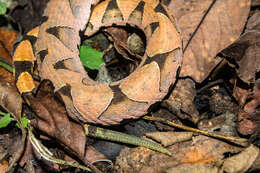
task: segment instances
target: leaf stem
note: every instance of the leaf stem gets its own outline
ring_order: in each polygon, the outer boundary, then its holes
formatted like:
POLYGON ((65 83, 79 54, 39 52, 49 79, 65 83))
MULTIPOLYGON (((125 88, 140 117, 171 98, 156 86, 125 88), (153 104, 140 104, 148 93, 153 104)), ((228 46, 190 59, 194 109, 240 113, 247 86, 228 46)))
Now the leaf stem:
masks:
POLYGON ((9 63, 11 62, 9 62, 3 58, 1 56, 0 58, 0 66, 4 68, 10 72, 13 73, 13 69, 12 64, 9 63))
POLYGON ((154 142, 143 139, 135 136, 126 134, 119 132, 101 128, 99 127, 94 126, 85 124, 84 126, 85 132, 86 135, 89 136, 106 140, 114 141, 115 142, 119 142, 127 144, 131 144, 133 145, 145 147, 171 156, 173 155, 165 148, 154 142))
POLYGON ((245 143, 249 141, 245 138, 236 137, 230 136, 226 136, 218 134, 212 132, 204 131, 199 129, 193 128, 179 124, 166 120, 167 119, 151 116, 144 116, 143 119, 148 120, 154 121, 158 121, 166 124, 177 128, 182 129, 193 132, 204 135, 214 137, 220 139, 228 140, 229 141, 245 143))

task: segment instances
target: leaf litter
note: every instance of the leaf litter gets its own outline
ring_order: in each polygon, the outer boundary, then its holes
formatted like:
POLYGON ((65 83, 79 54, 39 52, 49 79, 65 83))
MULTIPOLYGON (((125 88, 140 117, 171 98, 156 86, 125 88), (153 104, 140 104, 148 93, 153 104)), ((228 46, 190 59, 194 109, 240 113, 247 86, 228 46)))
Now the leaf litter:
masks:
MULTIPOLYGON (((43 84, 36 97, 32 97, 32 107, 36 115, 31 121, 37 131, 42 142, 58 156, 66 160, 75 160, 85 164, 94 163, 99 160, 109 161, 99 167, 103 172, 198 172, 247 172, 259 170, 259 147, 248 143, 257 143, 259 128, 260 130, 259 115, 259 53, 259 5, 257 0, 252 0, 252 7, 250 11, 250 0, 221 1, 205 0, 194 1, 174 0, 164 0, 163 2, 174 14, 177 23, 182 33, 184 48, 192 34, 198 28, 184 53, 184 59, 177 84, 173 86, 168 95, 161 105, 155 105, 151 110, 155 116, 207 131, 226 136, 245 137, 249 140, 247 145, 226 140, 203 136, 198 133, 184 131, 179 128, 173 128, 160 122, 134 120, 132 123, 138 123, 149 132, 147 124, 154 124, 153 128, 154 132, 150 132, 145 135, 163 144, 173 154, 173 158, 142 147, 133 148, 128 146, 121 150, 120 154, 113 157, 112 161, 106 155, 95 148, 93 144, 97 141, 86 137, 81 125, 67 117, 65 109, 51 89, 51 85, 43 84), (205 12, 212 6, 205 16, 205 12), (213 83, 220 78, 220 82, 213 83)), ((64 167, 42 160, 27 140, 23 140, 25 132, 21 137, 18 132, 15 142, 9 139, 8 135, 12 130, 7 130, 0 135, 3 147, 12 143, 16 146, 21 144, 25 145, 25 151, 23 155, 10 147, 1 160, 0 169, 7 170, 6 165, 15 169, 10 156, 16 154, 16 158, 20 158, 20 162, 15 161, 16 169, 32 172, 45 171, 51 171, 78 172, 75 168, 64 167), (43 166, 39 162, 36 167, 32 160, 43 161, 43 166), (48 169, 43 170, 44 165, 48 165, 48 169)), ((21 123, 22 101, 13 84, 12 74, 0 68, 1 82, 1 96, 0 104, 4 110, 11 113, 21 123)), ((28 31, 39 23, 38 17, 41 16, 45 2, 32 1, 23 4, 13 5, 10 13, 23 31, 28 31), (28 12, 25 16, 21 17, 24 11, 28 12), (33 20, 24 20, 29 18, 33 20)), ((0 49, 0 56, 11 62, 12 47, 17 36, 17 32, 11 33, 16 36, 9 37, 10 29, 1 28, 0 37, 1 44, 0 49)), ((123 49, 118 48, 118 52, 131 51, 127 46, 126 38, 117 39, 116 47, 123 45, 123 49)), ((124 124, 116 128, 123 131, 128 126, 124 124)), ((25 112, 31 112, 26 107, 25 112)), ((14 127, 12 123, 7 128, 14 127)), ((100 145, 106 146, 106 141, 100 145)))

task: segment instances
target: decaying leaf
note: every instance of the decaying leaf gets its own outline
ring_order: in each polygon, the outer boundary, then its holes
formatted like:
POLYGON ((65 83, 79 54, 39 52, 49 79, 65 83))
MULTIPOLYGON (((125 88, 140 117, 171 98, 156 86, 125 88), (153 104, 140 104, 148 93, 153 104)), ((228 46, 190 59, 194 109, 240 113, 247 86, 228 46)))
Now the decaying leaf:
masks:
POLYGON ((252 5, 253 7, 258 6, 260 5, 260 0, 252 0, 252 5))
POLYGON ((228 47, 223 50, 222 53, 226 56, 231 58, 235 61, 238 66, 238 68, 236 68, 237 74, 240 79, 249 84, 250 83, 254 83, 255 81, 255 74, 260 71, 260 31, 251 30, 242 35, 236 42, 232 44, 228 47))
POLYGON ((21 122, 22 102, 23 102, 21 97, 17 91, 16 87, 14 85, 12 74, 1 68, 0 77, 1 78, 0 83, 0 105, 15 118, 20 126, 22 132, 22 136, 20 140, 19 139, 17 140, 16 138, 16 142, 9 146, 16 146, 13 144, 19 143, 19 145, 15 147, 15 152, 7 151, 10 153, 8 154, 13 154, 11 159, 9 163, 9 166, 8 171, 10 171, 15 165, 23 153, 26 135, 26 132, 24 128, 21 124, 21 122))
MULTIPOLYGON (((234 0, 230 1, 217 1, 209 12, 187 49, 184 53, 183 63, 180 74, 182 76, 190 76, 198 82, 200 82, 204 80, 215 66, 219 63, 221 59, 215 58, 216 54, 237 39, 240 35, 242 31, 246 21, 249 12, 250 6, 250 0, 234 0)), ((175 0, 170 2, 169 7, 173 13, 177 20, 181 31, 182 31, 182 36, 185 47, 190 36, 195 30, 201 20, 203 15, 208 8, 212 2, 212 0, 184 1, 186 0, 175 0)))
MULTIPOLYGON (((256 10, 252 16, 248 19, 245 32, 252 30, 259 30, 260 28, 260 11, 258 10, 256 10)), ((253 4, 253 1, 252 2, 253 4)), ((259 2, 260 4, 260 1, 259 2)))
MULTIPOLYGON (((191 139, 192 133, 188 132, 180 132, 181 138, 174 132, 167 132, 161 133, 157 132, 149 135, 148 136, 158 140, 165 146, 172 145, 169 149, 175 156, 171 157, 141 147, 133 149, 124 149, 118 158, 116 163, 115 172, 147 172, 151 173, 164 172, 168 173, 177 172, 218 172, 219 168, 216 163, 222 162, 225 153, 236 153, 242 150, 242 149, 217 140, 201 136, 193 138, 193 141, 185 141, 191 139)), ((188 76, 193 78, 196 82, 202 82, 208 75, 211 71, 221 60, 220 58, 214 58, 219 51, 237 39, 242 30, 248 14, 250 4, 250 0, 232 0, 228 1, 217 1, 188 47, 184 55, 184 63, 181 73, 182 78, 188 76)), ((101 154, 90 146, 84 158, 86 137, 81 126, 69 119, 62 105, 55 100, 52 92, 47 92, 41 89, 36 98, 31 98, 33 110, 37 113, 37 121, 34 125, 51 137, 55 138, 75 154, 83 161, 95 162, 97 160, 106 160, 106 156, 101 154)), ((212 0, 200 0, 196 1, 174 0, 167 3, 175 14, 183 34, 185 46, 191 34, 195 29, 212 0)), ((193 104, 193 100, 195 96, 195 83, 189 79, 180 79, 173 92, 168 100, 164 102, 171 111, 177 113, 180 118, 190 120, 196 124, 199 119, 199 114, 193 104)), ((219 107, 214 107, 217 103, 210 104, 217 113, 224 111, 222 115, 207 121, 208 124, 217 126, 211 126, 206 128, 213 131, 220 129, 224 129, 224 133, 229 133, 225 126, 234 129, 234 119, 228 119, 231 114, 224 112, 227 110, 219 107)), ((250 77, 250 79, 245 79, 251 82, 254 74, 259 69, 258 66, 248 70, 253 65, 248 66, 246 59, 237 64, 246 68, 239 68, 238 73, 245 78, 250 77)), ((245 105, 245 111, 252 113, 259 104, 259 95, 255 89, 253 100, 245 105)), ((232 172, 232 167, 234 162, 239 163, 240 159, 230 158, 224 162, 223 169, 228 172, 232 172)), ((245 161, 245 165, 239 165, 238 171, 244 171, 250 167, 257 152, 256 151, 254 157, 245 161)), ((252 48, 246 56, 255 59, 259 53, 252 48)), ((25 8, 32 9, 42 3, 38 2, 34 4, 30 4, 25 8)), ((31 162, 26 166, 30 172, 35 171, 31 162)), ((251 28, 257 29, 256 21, 248 22, 252 24, 251 28)), ((27 15, 20 18, 15 11, 14 15, 19 19, 24 20, 27 15)), ((244 116, 246 120, 252 118, 252 114, 244 116)), ((250 154, 244 158, 249 157, 253 150, 246 152, 250 154)), ((33 25, 27 21, 23 25, 33 25)), ((123 49, 117 48, 122 51, 128 51, 128 48, 123 49)), ((222 97, 212 101, 222 101, 222 97)), ((14 111, 18 112, 15 108, 8 108, 14 111)), ((38 157, 27 157, 30 160, 38 157)), ((244 103, 248 97, 243 97, 244 103)), ((34 15, 38 16, 38 13, 31 13, 34 15)), ((123 42, 125 44, 125 38, 122 38, 123 42)), ((0 104, 6 102, 1 100, 0 104)), ((120 46, 121 42, 115 45, 120 46)), ((251 42, 249 47, 254 45, 251 42)), ((31 155, 30 150, 28 156, 31 155)), ((244 157, 236 155, 238 157, 244 157)))
MULTIPOLYGON (((12 48, 16 38, 18 34, 14 31, 8 30, 9 29, 0 28, 0 58, 4 60, 10 64, 11 64, 12 60, 11 55, 12 48)), ((0 77, 2 81, 7 81, 5 82, 13 83, 14 81, 12 74, 10 73, 5 69, 1 67, 0 68, 0 77)))
POLYGON ((230 145, 224 142, 213 139, 203 136, 197 136, 192 141, 188 141, 175 144, 167 148, 172 154, 173 152, 173 157, 169 157, 165 155, 153 152, 141 147, 136 148, 132 149, 128 148, 123 149, 119 157, 117 157, 115 168, 116 172, 128 172, 151 173, 165 172, 173 169, 176 171, 175 167, 179 166, 180 170, 182 170, 186 167, 193 167, 188 164, 194 164, 192 165, 201 164, 205 164, 210 167, 214 167, 213 165, 220 161, 224 158, 224 153, 230 152, 231 153, 236 153, 242 150, 241 148, 230 145))
POLYGON ((212 118, 210 119, 201 120, 198 125, 198 128, 202 130, 213 132, 224 135, 229 136, 235 136, 237 135, 236 130, 236 123, 237 118, 235 114, 228 112, 225 113, 220 115, 212 118))
POLYGON ((112 27, 108 28, 104 30, 107 35, 108 35, 111 40, 113 40, 115 48, 119 53, 120 54, 126 58, 129 59, 128 55, 127 54, 124 49, 127 49, 127 44, 126 46, 127 38, 127 33, 124 29, 120 28, 119 28, 112 27))
MULTIPOLYGON (((18 4, 17 4, 15 9, 12 11, 11 15, 14 20, 19 24, 25 33, 32 29, 33 28, 40 25, 41 23, 42 15, 48 1, 48 0, 35 1, 29 0, 30 1, 25 0, 27 1, 18 1, 18 4), (22 7, 24 8, 21 8, 22 7)), ((16 1, 11 1, 14 2, 16 1)))
POLYGON ((255 83, 254 89, 252 93, 251 100, 247 103, 245 104, 244 109, 239 112, 238 117, 238 122, 237 127, 239 132, 244 135, 252 134, 258 130, 260 129, 260 125, 259 116, 257 113, 257 108, 260 104, 260 79, 257 79, 255 83))
POLYGON ((236 103, 234 103, 232 99, 225 90, 221 90, 219 86, 218 88, 217 86, 213 88, 211 88, 212 94, 212 95, 209 100, 210 111, 212 111, 219 115, 220 114, 224 114, 228 112, 237 113, 239 109, 236 103))
POLYGON ((234 65, 237 65, 236 69, 238 77, 244 82, 249 84, 250 83, 254 83, 255 81, 256 73, 260 71, 260 58, 259 60, 260 52, 260 20, 259 15, 260 17, 260 11, 256 11, 248 20, 246 27, 245 33, 236 41, 232 44, 223 50, 222 53, 229 58, 231 58, 236 64, 234 65))
POLYGON ((8 167, 8 162, 5 160, 4 160, 0 162, 0 172, 3 173, 7 171, 8 167))
POLYGON ((246 172, 251 166, 257 157, 259 153, 259 149, 253 145, 250 145, 250 146, 240 153, 236 155, 226 159, 223 164, 222 169, 228 173, 241 172, 246 172))
MULTIPOLYGON (((173 122, 177 124, 182 124, 183 126, 183 124, 177 116, 176 116, 168 110, 164 109, 159 109, 159 110, 153 113, 152 115, 155 117, 167 119, 169 121, 173 122)), ((174 131, 175 128, 171 126, 169 126, 160 122, 154 121, 156 122, 154 122, 156 126, 159 131, 174 131)))
POLYGON ((238 78, 233 93, 239 104, 243 109, 238 114, 238 131, 245 135, 251 134, 257 131, 260 127, 258 115, 257 117, 256 113, 256 109, 260 103, 260 94, 259 90, 260 86, 258 77, 257 77, 260 70, 260 40, 260 31, 259 33, 260 26, 260 22, 259 18, 260 12, 256 11, 249 19, 246 28, 245 33, 235 42, 228 47, 224 49, 221 53, 225 56, 230 60, 231 59, 229 63, 234 65, 238 78), (249 85, 253 83, 255 84, 253 90, 249 85))
MULTIPOLYGON (((250 170, 254 171, 255 170, 259 170, 260 168, 260 156, 258 153, 258 155, 250 169, 250 170)), ((260 2, 260 1, 259 0, 259 2, 260 2)))
POLYGON ((86 150, 86 154, 85 158, 91 163, 93 164, 94 163, 100 161, 107 162, 111 164, 112 165, 111 159, 110 161, 105 155, 104 155, 100 152, 96 150, 93 146, 88 146, 86 150))
MULTIPOLYGON (((212 8, 209 11, 184 53, 183 64, 180 73, 180 77, 192 77, 195 81, 199 83, 205 80, 211 72, 221 60, 220 58, 214 58, 219 52, 238 38, 242 31, 246 21, 249 12, 250 4, 250 0, 236 0, 234 1, 216 1, 212 8)), ((181 30, 184 46, 187 44, 189 39, 201 20, 203 16, 213 1, 211 0, 190 1, 178 0, 168 2, 168 6, 175 16, 181 30)), ((195 94, 195 85, 191 79, 189 82, 181 82, 185 80, 179 80, 169 99, 164 102, 170 110, 176 113, 179 117, 188 119, 195 123, 199 120, 199 114, 194 105, 193 106, 193 101, 195 94)))
POLYGON ((37 116, 37 122, 35 125, 39 129, 50 136, 58 140, 74 153, 80 158, 82 159, 84 158, 85 146, 86 138, 82 126, 74 122, 70 121, 66 113, 64 106, 55 99, 53 94, 52 87, 50 83, 46 81, 46 82, 42 83, 40 92, 38 93, 36 98, 31 96, 29 97, 31 105, 30 105, 33 110, 37 116))
POLYGON ((163 105, 165 105, 171 111, 177 114, 178 116, 179 117, 183 119, 188 119, 195 123, 197 122, 199 117, 198 116, 199 114, 195 107, 193 103, 193 100, 195 96, 195 83, 190 79, 182 79, 177 82, 176 86, 172 92, 170 96, 167 100, 165 100, 163 105))
POLYGON ((260 105, 260 79, 258 79, 255 83, 254 90, 253 88, 253 93, 252 100, 247 103, 244 107, 244 111, 248 113, 252 114, 256 112, 256 108, 260 105))
MULTIPOLYGON (((9 30, 10 29, 0 28, 0 41, 3 45, 6 50, 8 51, 9 55, 12 55, 10 54, 12 51, 13 46, 18 34, 17 32, 9 30)), ((11 60, 10 58, 9 60, 11 60)))
POLYGON ((185 173, 183 172, 192 173, 218 173, 219 169, 219 168, 211 164, 207 164, 204 163, 200 164, 187 164, 174 167, 169 169, 164 172, 169 173, 185 173))
POLYGON ((238 101, 239 105, 242 107, 244 106, 247 100, 251 93, 252 92, 248 89, 242 88, 242 87, 238 85, 237 84, 233 90, 233 94, 234 98, 238 101))
MULTIPOLYGON (((237 129, 241 134, 246 135, 252 134, 258 130, 259 123, 255 123, 255 122, 249 119, 245 119, 241 120, 241 121, 237 123, 237 129)), ((246 114, 249 116, 252 116, 247 113, 246 114)), ((241 113, 238 115, 241 116, 241 113)))
POLYGON ((16 118, 17 120, 21 120, 22 103, 22 99, 21 97, 17 91, 14 85, 10 83, 6 83, 5 81, 0 80, 0 105, 7 111, 12 114, 12 116, 16 118))
POLYGON ((178 142, 181 142, 189 140, 192 138, 193 134, 192 132, 150 132, 145 134, 146 136, 155 140, 161 143, 162 143, 163 146, 168 146, 178 142))

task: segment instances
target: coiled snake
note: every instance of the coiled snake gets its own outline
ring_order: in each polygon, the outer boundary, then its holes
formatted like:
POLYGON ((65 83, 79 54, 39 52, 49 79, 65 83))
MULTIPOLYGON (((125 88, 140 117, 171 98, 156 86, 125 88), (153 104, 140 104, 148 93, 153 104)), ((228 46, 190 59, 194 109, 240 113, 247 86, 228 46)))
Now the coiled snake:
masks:
POLYGON ((182 61, 182 55, 180 34, 176 27, 174 19, 168 9, 157 0, 107 0, 97 3, 97 0, 51 0, 46 7, 44 14, 44 20, 40 27, 39 31, 36 29, 28 33, 24 40, 18 46, 14 54, 14 63, 16 84, 18 89, 21 93, 31 92, 35 88, 32 77, 34 62, 36 58, 40 77, 42 80, 49 79, 53 84, 56 92, 62 99, 70 116, 83 122, 98 123, 106 125, 119 123, 122 119, 139 117, 146 113, 150 105, 158 101, 162 100, 167 93, 170 86, 175 82, 177 70, 180 66, 182 61), (87 74, 79 58, 79 52, 78 47, 80 43, 80 39, 79 32, 85 31, 85 35, 90 36, 97 32, 100 28, 114 25, 123 26, 128 25, 139 28, 144 34, 146 38, 146 48, 145 53, 141 62, 132 74, 119 81, 110 83, 99 83, 91 79, 87 74), (23 52, 20 50, 22 45, 27 47, 31 51, 23 52), (95 6, 94 7, 89 18, 91 6, 95 6), (37 40, 33 37, 38 36, 37 40), (30 48, 31 44, 35 47, 30 48))

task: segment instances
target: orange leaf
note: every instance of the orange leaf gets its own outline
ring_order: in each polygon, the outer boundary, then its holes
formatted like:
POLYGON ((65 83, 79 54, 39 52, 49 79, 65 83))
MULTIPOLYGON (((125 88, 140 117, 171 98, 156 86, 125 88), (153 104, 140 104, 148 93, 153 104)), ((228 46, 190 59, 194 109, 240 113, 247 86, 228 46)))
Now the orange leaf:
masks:
POLYGON ((0 162, 0 172, 2 173, 7 171, 8 167, 8 163, 5 159, 4 161, 0 162))

